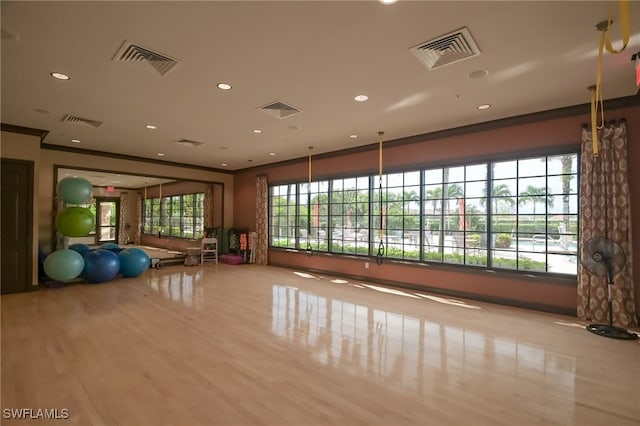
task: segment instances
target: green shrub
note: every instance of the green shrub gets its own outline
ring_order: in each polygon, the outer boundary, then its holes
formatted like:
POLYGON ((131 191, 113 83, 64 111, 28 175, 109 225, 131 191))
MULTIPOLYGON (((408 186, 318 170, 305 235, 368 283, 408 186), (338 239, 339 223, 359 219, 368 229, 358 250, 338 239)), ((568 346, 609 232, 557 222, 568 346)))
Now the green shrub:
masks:
POLYGON ((508 248, 510 247, 512 242, 512 238, 510 234, 497 234, 495 244, 496 248, 508 248))
POLYGON ((493 259, 493 266, 497 268, 508 269, 517 270, 515 269, 521 270, 539 272, 546 272, 546 266, 544 262, 536 261, 525 256, 521 256, 517 259, 519 260, 513 259, 497 258, 493 259))
POLYGON ((424 254, 424 259, 425 261, 442 262, 442 253, 438 252, 427 252, 425 253, 424 254))
POLYGON ((465 263, 464 262, 464 256, 460 253, 446 253, 444 256, 444 263, 461 264, 465 263))
POLYGON ((535 261, 527 257, 521 256, 518 259, 518 269, 523 270, 540 272, 544 272, 546 271, 544 262, 535 261))
POLYGON ((467 243, 469 247, 478 247, 480 244, 481 240, 481 236, 478 234, 472 234, 467 237, 467 243))

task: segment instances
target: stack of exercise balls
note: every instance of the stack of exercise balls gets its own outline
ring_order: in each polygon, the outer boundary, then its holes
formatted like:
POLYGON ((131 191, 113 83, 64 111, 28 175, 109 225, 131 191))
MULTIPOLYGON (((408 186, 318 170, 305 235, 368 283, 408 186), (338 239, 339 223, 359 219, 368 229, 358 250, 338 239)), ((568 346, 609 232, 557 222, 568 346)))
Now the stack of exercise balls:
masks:
MULTIPOLYGON (((46 258, 43 265, 46 275, 50 278, 57 281, 67 281, 78 277, 83 271, 85 267, 85 262, 82 254, 75 250, 69 249, 61 249, 53 252, 46 258)), ((94 228, 95 220, 94 216, 89 209, 83 207, 71 205, 66 207, 57 214, 55 221, 56 229, 66 237, 80 237, 88 235, 94 228)), ((59 199, 68 204, 83 204, 92 197, 92 185, 86 179, 75 177, 66 177, 59 181, 56 187, 56 193, 59 199)))
MULTIPOLYGON (((150 265, 150 258, 144 251, 137 248, 122 249, 117 243, 106 243, 93 251, 87 244, 73 244, 67 249, 55 250, 44 260, 44 270, 48 277, 54 280, 64 282, 81 276, 90 283, 101 283, 109 281, 120 274, 126 277, 135 277, 146 271, 150 265)), ((95 218, 89 209, 76 205, 85 203, 91 198, 93 187, 86 179, 74 177, 67 177, 59 181, 56 190, 56 195, 68 205, 56 217, 55 223, 57 231, 67 237, 80 237, 87 236, 95 227, 95 218)))

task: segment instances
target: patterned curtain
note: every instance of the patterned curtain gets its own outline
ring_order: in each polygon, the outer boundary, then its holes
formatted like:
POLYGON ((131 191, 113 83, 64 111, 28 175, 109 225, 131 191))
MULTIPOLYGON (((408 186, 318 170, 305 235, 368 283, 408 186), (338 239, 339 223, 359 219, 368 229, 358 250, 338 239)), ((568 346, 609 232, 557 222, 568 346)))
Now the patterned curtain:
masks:
POLYGON ((214 204, 214 188, 213 184, 208 184, 205 190, 204 203, 204 228, 212 228, 214 225, 213 204, 214 204))
POLYGON ((266 176, 258 176, 256 182, 256 243, 255 263, 261 265, 268 265, 268 185, 266 176))
POLYGON ((142 216, 142 208, 143 204, 142 195, 138 192, 137 196, 136 207, 136 224, 134 238, 134 243, 139 246, 141 242, 141 235, 143 223, 142 216))
POLYGON ((128 192, 121 192, 119 201, 120 209, 119 213, 118 236, 117 240, 119 245, 126 245, 129 240, 129 228, 130 226, 128 222, 129 218, 129 213, 128 192))
MULTIPOLYGON (((592 132, 583 129, 582 140, 580 190, 580 258, 584 259, 582 251, 590 238, 598 237, 612 239, 620 245, 626 258, 625 266, 614 276, 612 296, 613 323, 618 326, 629 327, 637 325, 635 310, 632 263, 632 243, 631 212, 628 173, 626 123, 622 122, 618 124, 613 123, 598 131, 600 142, 600 152, 598 157, 593 156, 592 132)), ((591 273, 578 261, 578 294, 577 313, 579 318, 608 324, 608 289, 607 277, 591 273)))

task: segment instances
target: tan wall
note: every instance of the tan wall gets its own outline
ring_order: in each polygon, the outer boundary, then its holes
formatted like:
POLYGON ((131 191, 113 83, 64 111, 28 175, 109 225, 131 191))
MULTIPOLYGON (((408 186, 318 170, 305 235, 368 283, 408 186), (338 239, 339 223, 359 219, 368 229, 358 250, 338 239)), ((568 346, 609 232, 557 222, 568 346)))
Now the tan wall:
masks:
MULTIPOLYGON (((329 256, 318 254, 311 257, 282 250, 269 250, 270 263, 337 273, 366 278, 425 286, 446 291, 534 306, 542 305, 558 311, 574 312, 577 304, 575 279, 533 278, 518 274, 483 271, 479 273, 460 268, 441 266, 410 266, 387 261, 380 267, 369 259, 369 269, 364 269, 365 259, 356 259, 338 255, 329 256)), ((570 146, 579 149, 582 125, 591 121, 589 115, 576 116, 502 128, 402 145, 384 147, 384 171, 449 163, 462 163, 475 158, 496 157, 570 146)), ((307 179, 308 165, 306 158, 297 163, 262 168, 235 175, 235 226, 255 230, 255 183, 257 175, 266 175, 270 184, 303 181, 307 179)), ((630 182, 633 214, 633 245, 640 248, 640 135, 640 105, 607 112, 607 119, 627 119, 630 165, 630 182)), ((313 161, 313 180, 331 177, 370 173, 378 173, 378 151, 373 150, 313 161)), ((640 312, 640 254, 634 257, 635 278, 634 282, 637 311, 640 312)))
POLYGON ((4 158, 31 161, 34 163, 34 194, 33 217, 33 232, 32 257, 34 260, 32 267, 32 285, 38 286, 38 228, 39 206, 40 202, 39 193, 41 189, 37 178, 40 168, 40 138, 37 136, 18 134, 2 131, 0 137, 0 156, 4 158))

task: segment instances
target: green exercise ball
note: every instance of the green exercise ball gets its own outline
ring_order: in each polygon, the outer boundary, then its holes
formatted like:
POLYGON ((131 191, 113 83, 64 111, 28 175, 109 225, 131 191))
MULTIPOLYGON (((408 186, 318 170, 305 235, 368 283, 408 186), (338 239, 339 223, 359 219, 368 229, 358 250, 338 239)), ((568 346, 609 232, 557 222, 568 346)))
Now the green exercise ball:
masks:
POLYGON ((53 252, 46 257, 43 266, 44 271, 49 278, 58 281, 67 281, 78 277, 83 271, 85 264, 84 260, 81 254, 74 250, 68 249, 61 249, 53 252))
POLYGON ((90 182, 84 178, 74 177, 65 177, 59 181, 56 187, 56 193, 64 202, 72 204, 80 204, 84 203, 92 197, 92 186, 90 182))
POLYGON ((56 227, 59 232, 68 237, 82 237, 87 235, 94 229, 95 221, 94 216, 89 209, 76 206, 72 206, 66 208, 57 214, 55 222, 56 227))

